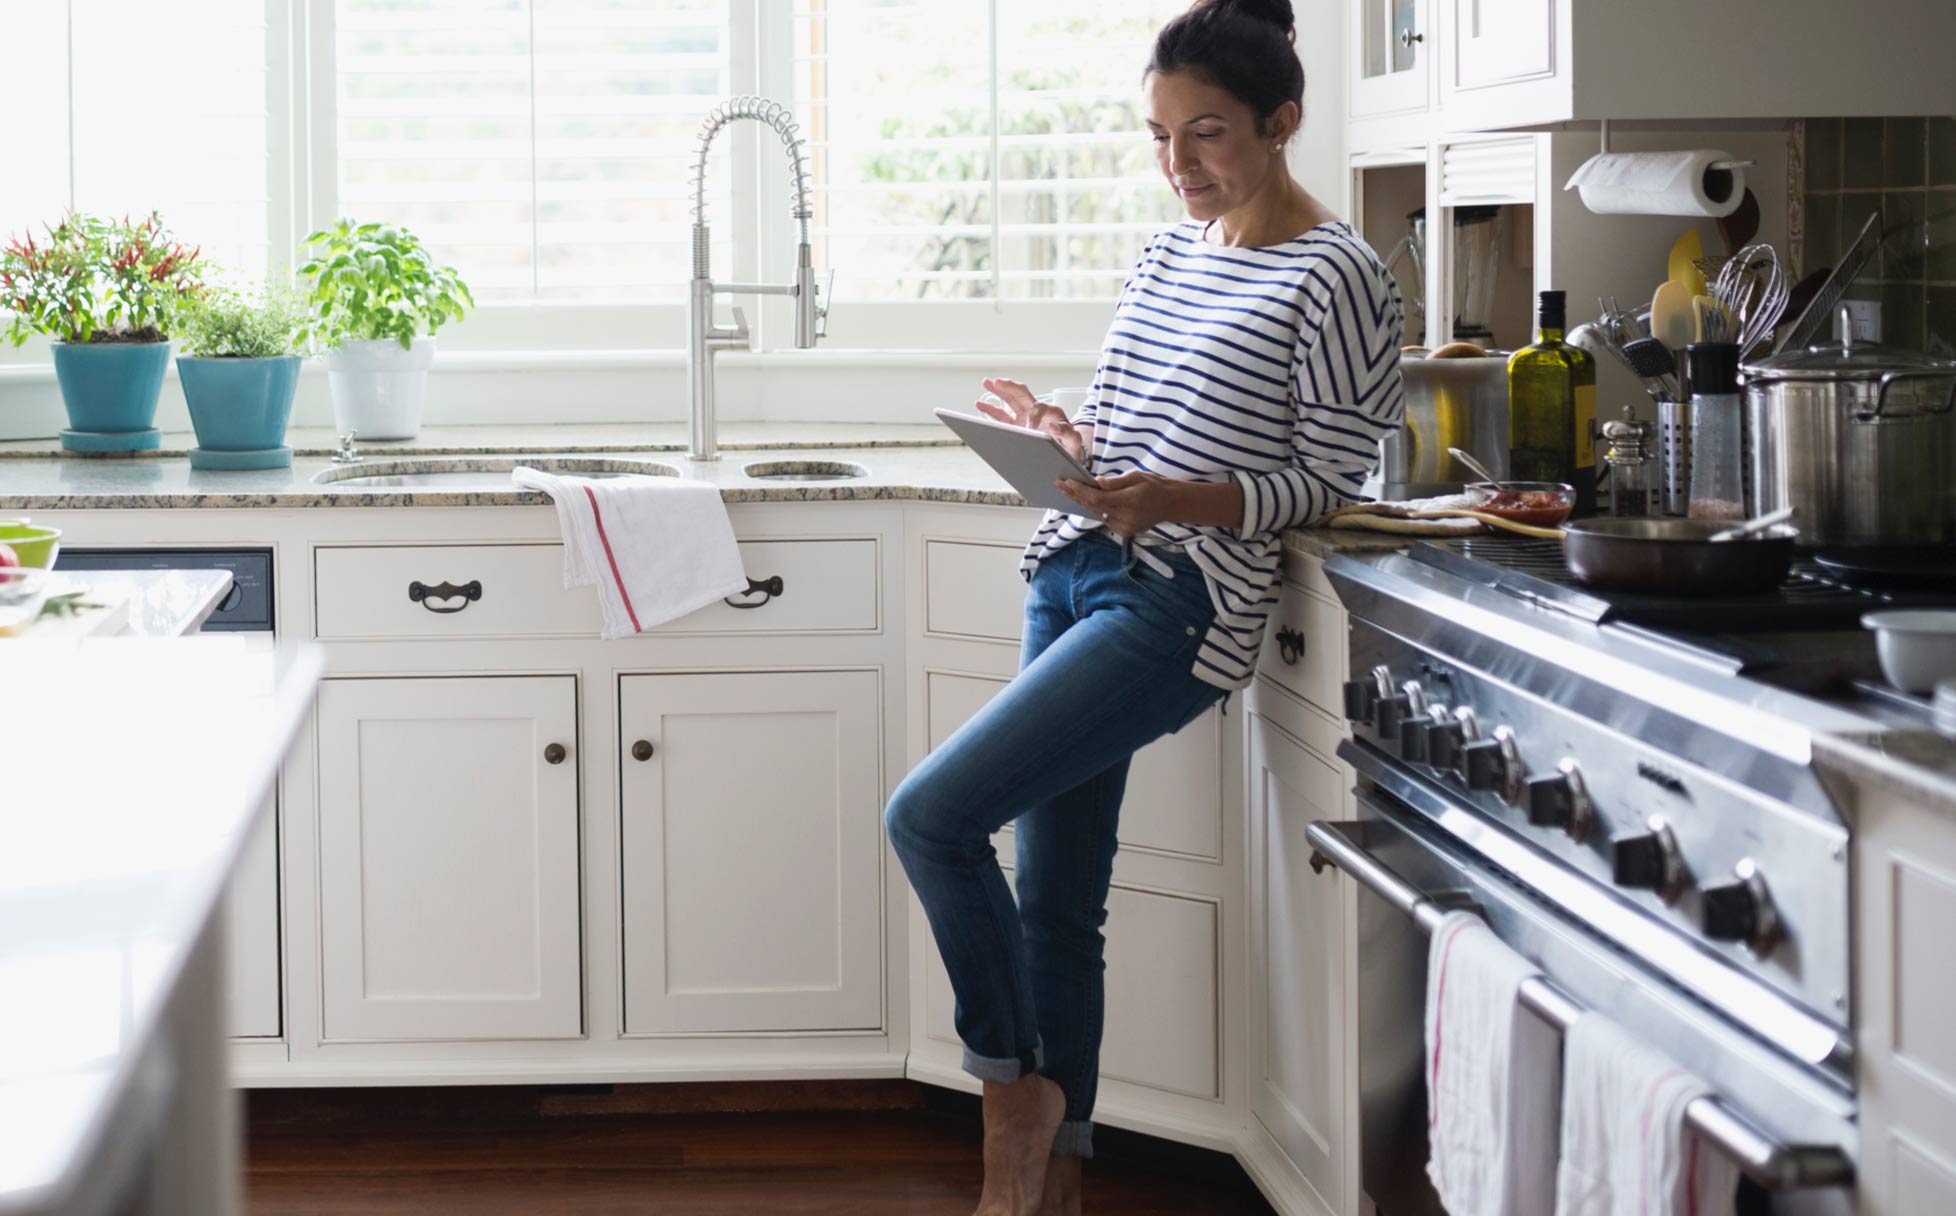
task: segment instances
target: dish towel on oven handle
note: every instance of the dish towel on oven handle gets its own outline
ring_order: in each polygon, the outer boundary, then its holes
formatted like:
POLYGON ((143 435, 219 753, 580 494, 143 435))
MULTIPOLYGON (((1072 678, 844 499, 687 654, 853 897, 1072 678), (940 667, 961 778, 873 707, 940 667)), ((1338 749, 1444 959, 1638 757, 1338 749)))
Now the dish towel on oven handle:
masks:
POLYGON ((1550 1216, 1554 1202, 1558 1038, 1555 1029, 1519 1005, 1519 986, 1538 969, 1503 943, 1478 915, 1452 911, 1436 926, 1429 943, 1425 1024, 1430 1156, 1427 1173, 1450 1216, 1550 1216))
POLYGON ((748 589, 732 526, 717 486, 662 476, 591 478, 555 475, 521 465, 511 472, 515 485, 548 493, 556 507, 565 546, 565 588, 596 585, 603 612, 602 638, 610 640, 636 634, 748 589))
POLYGON ((1703 1082, 1660 1052, 1637 1041, 1608 1018, 1587 1012, 1565 1032, 1560 1164, 1558 1168, 1555 1216, 1731 1216, 1739 1176, 1735 1163, 1685 1128, 1685 1110, 1691 1101, 1709 1091, 1703 1082))

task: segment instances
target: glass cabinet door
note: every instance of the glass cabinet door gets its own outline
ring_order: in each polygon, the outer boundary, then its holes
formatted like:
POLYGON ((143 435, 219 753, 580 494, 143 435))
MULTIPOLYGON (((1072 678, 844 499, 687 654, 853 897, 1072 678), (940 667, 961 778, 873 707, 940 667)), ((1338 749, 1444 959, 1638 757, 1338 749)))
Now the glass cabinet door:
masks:
POLYGON ((1383 115, 1423 109, 1427 103, 1426 66, 1426 4, 1421 0, 1347 0, 1355 6, 1352 23, 1355 35, 1352 111, 1355 116, 1383 115))

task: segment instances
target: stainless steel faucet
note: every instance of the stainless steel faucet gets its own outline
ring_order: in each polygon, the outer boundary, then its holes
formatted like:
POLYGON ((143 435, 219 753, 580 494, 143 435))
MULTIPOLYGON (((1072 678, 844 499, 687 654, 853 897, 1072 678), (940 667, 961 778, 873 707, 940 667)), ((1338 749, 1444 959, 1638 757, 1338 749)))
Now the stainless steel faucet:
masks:
POLYGON ((809 237, 811 210, 808 202, 807 171, 798 127, 787 108, 762 96, 732 96, 707 115, 700 132, 693 170, 692 274, 688 299, 688 367, 690 456, 697 461, 718 459, 713 353, 723 348, 750 349, 750 330, 742 309, 733 307, 734 325, 718 326, 713 315, 715 294, 787 295, 796 301, 795 347, 808 350, 825 334, 827 308, 815 286, 809 237), (795 176, 792 215, 800 225, 794 282, 784 285, 756 283, 715 283, 711 280, 709 231, 704 215, 706 160, 713 139, 720 129, 736 119, 752 119, 768 125, 780 136, 795 176))

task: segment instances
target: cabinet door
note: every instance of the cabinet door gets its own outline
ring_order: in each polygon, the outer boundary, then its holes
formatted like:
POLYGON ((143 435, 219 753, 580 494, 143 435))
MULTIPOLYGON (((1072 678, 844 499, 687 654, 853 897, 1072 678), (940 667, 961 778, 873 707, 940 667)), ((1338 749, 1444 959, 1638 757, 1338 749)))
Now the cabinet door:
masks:
POLYGON ((268 798, 257 825, 244 847, 226 896, 229 1027, 230 1036, 274 1038, 281 1034, 278 856, 275 796, 268 798))
POLYGON ((574 676, 333 679, 322 682, 317 704, 324 1037, 330 1039, 574 1038, 581 1033, 577 692, 574 676))
POLYGON ((1540 79, 1555 75, 1555 19, 1558 0, 1445 0, 1451 13, 1446 32, 1450 54, 1445 67, 1453 91, 1461 91, 1540 79))
POLYGON ((625 1025, 629 1034, 802 1031, 880 1028, 882 1022, 880 683, 875 671, 631 675, 620 678, 625 1025))
POLYGON ((1313 874, 1305 831, 1310 820, 1336 818, 1343 796, 1337 771, 1258 714, 1248 720, 1251 739, 1248 796, 1250 820, 1249 881, 1252 956, 1250 968, 1251 1104, 1253 1113, 1332 1213, 1346 1210, 1344 1166, 1352 1127, 1346 1089, 1352 1075, 1346 1046, 1345 989, 1347 928, 1337 876, 1313 874))
POLYGON ((1354 117, 1372 117, 1424 110, 1428 103, 1428 71, 1427 0, 1349 0, 1352 30, 1350 41, 1351 112, 1354 117))

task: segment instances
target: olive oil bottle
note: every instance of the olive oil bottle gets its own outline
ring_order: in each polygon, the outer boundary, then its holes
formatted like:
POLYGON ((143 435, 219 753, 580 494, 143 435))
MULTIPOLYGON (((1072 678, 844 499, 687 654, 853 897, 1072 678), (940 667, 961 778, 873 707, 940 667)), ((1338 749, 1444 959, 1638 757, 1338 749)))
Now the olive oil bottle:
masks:
POLYGON ((1588 353, 1564 342, 1566 316, 1565 292, 1553 290, 1540 293, 1539 332, 1535 343, 1514 353, 1509 362, 1510 443, 1508 476, 1515 480, 1569 483, 1576 489, 1578 514, 1594 514, 1596 479, 1594 463, 1595 365, 1588 353))

